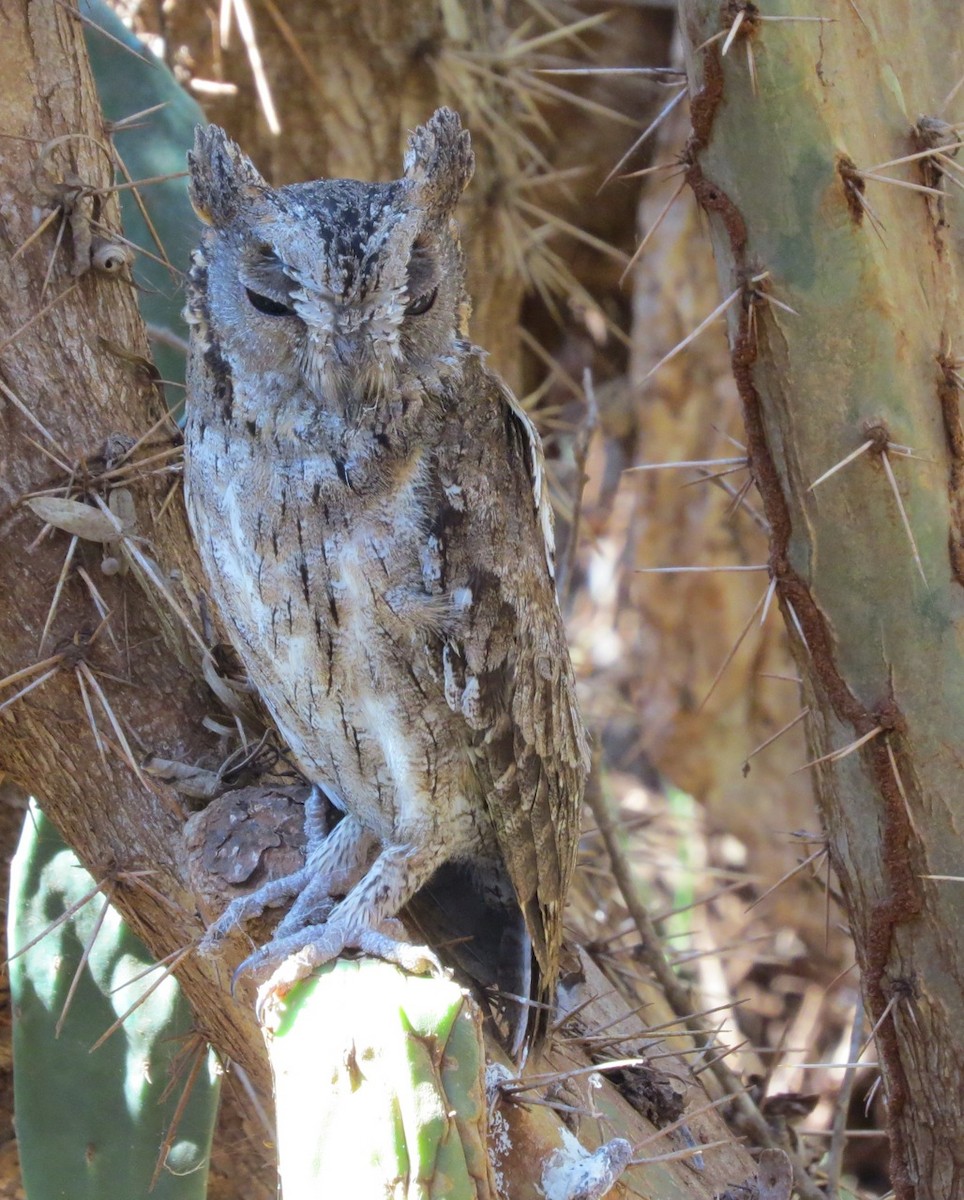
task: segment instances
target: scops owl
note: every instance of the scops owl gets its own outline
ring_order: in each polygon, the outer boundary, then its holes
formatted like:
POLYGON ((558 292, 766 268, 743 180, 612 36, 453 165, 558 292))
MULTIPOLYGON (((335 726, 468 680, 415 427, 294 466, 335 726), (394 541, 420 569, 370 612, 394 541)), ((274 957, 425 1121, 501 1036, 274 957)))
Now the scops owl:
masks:
POLYGON ((432 955, 407 943, 395 915, 418 894, 462 926, 463 961, 485 982, 505 991, 522 988, 544 1015, 558 972, 563 908, 574 865, 588 752, 553 577, 552 525, 539 438, 527 415, 468 338, 463 259, 453 210, 474 169, 470 140, 456 113, 442 108, 410 137, 402 179, 380 184, 331 179, 272 188, 219 127, 198 128, 190 161, 192 202, 208 226, 191 272, 188 317, 192 326, 186 435, 188 511, 214 600, 257 691, 316 791, 306 810, 310 847, 306 869, 235 902, 207 934, 206 949, 266 905, 295 900, 271 942, 247 960, 246 968, 276 969, 271 983, 279 989, 350 947, 419 969, 432 955), (326 839, 313 831, 322 793, 345 814, 326 839))

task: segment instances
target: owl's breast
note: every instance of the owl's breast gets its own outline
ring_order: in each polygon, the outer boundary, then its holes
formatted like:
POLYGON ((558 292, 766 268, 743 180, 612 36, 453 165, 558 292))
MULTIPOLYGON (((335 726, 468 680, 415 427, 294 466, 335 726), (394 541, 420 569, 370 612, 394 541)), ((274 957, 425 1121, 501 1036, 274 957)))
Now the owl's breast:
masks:
POLYGON ((448 594, 443 586, 437 540, 431 533, 428 455, 414 454, 396 466, 388 487, 384 472, 380 491, 358 492, 350 475, 321 455, 290 462, 228 439, 217 454, 190 466, 189 500, 196 535, 215 598, 253 682, 307 774, 328 783, 358 817, 385 840, 403 838, 406 824, 434 822, 431 805, 464 809, 465 841, 479 840, 467 777, 472 773, 463 731, 446 700, 441 647, 444 633, 457 621, 461 593, 448 594))
POLYGON ((252 655, 278 656, 297 644, 307 618, 310 632, 323 629, 340 649, 380 627, 397 638, 425 623, 437 623, 439 608, 437 575, 426 507, 427 460, 419 453, 380 471, 375 489, 352 464, 324 452, 292 458, 252 439, 218 435, 209 429, 188 457, 188 507, 200 550, 219 601, 252 655))

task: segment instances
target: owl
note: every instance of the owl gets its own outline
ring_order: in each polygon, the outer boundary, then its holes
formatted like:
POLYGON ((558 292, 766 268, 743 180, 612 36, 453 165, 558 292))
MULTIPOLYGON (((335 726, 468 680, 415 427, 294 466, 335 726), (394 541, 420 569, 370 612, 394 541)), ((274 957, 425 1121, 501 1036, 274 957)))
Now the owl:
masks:
POLYGON ((544 1027, 558 972, 563 908, 574 867, 588 754, 553 577, 553 536, 540 441, 532 422, 468 336, 469 303, 454 208, 474 169, 470 140, 455 112, 442 108, 410 137, 402 178, 388 183, 324 180, 272 188, 219 127, 199 128, 189 158, 192 202, 208 227, 192 264, 187 315, 191 326, 185 473, 188 512, 213 599, 252 682, 314 790, 305 811, 309 846, 305 869, 234 902, 208 932, 202 948, 213 951, 228 932, 268 906, 294 901, 271 940, 242 964, 279 991, 349 948, 419 970, 436 961, 429 950, 409 944, 396 917, 405 905, 425 930, 455 932, 461 966, 492 989, 529 999, 528 1037, 544 1027), (318 816, 325 798, 345 814, 326 837, 318 816))

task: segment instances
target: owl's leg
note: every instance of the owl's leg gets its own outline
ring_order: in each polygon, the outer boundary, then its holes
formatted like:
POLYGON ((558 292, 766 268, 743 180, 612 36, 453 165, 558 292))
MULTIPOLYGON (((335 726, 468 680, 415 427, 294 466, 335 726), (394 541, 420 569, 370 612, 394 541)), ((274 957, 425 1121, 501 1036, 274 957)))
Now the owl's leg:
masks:
POLYGON ((308 847, 304 873, 307 877, 292 906, 274 932, 272 941, 277 942, 310 924, 325 919, 334 906, 333 895, 347 895, 369 864, 378 839, 362 828, 351 816, 346 815, 332 833, 325 835, 318 827, 313 834, 306 806, 306 830, 308 834, 308 847), (335 836, 347 825, 342 836, 335 836))
POLYGON ((386 960, 416 974, 442 970, 438 960, 426 947, 413 946, 398 935, 403 932, 393 918, 433 874, 446 856, 438 846, 416 849, 409 847, 388 847, 380 854, 364 877, 340 903, 336 904, 324 924, 307 925, 289 936, 275 939, 247 959, 239 970, 259 972, 268 967, 276 967, 274 973, 262 989, 262 994, 286 992, 294 983, 347 949, 355 949, 386 960))
POLYGON ((295 898, 299 924, 303 924, 335 894, 342 894, 350 888, 367 864, 375 839, 347 814, 331 833, 325 837, 319 811, 322 801, 321 791, 313 789, 306 804, 305 824, 308 835, 308 848, 305 866, 292 874, 265 884, 251 893, 232 901, 220 918, 209 927, 198 948, 202 954, 216 953, 225 936, 271 907, 277 907, 295 898))

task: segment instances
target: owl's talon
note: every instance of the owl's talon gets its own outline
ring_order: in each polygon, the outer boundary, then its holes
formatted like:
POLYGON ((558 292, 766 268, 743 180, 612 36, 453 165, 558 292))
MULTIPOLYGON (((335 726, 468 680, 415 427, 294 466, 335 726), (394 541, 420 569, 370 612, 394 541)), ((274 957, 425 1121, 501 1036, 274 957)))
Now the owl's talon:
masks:
POLYGON ((221 953, 224 941, 230 929, 222 927, 222 923, 220 920, 208 928, 198 944, 197 951, 202 957, 215 957, 221 953))
POLYGON ((258 990, 255 1005, 255 1015, 258 1025, 272 1027, 277 1026, 276 1013, 284 994, 279 994, 270 981, 261 985, 258 990))
POLYGON ((445 972, 442 964, 433 952, 427 947, 396 940, 376 930, 368 930, 357 939, 357 949, 365 953, 392 963, 410 974, 440 976, 445 972))
POLYGON ((242 975, 260 973, 274 965, 275 969, 258 989, 256 1012, 261 1020, 270 999, 280 1000, 299 981, 310 976, 315 969, 336 958, 347 948, 392 963, 410 974, 442 976, 444 968, 434 953, 425 946, 414 945, 391 936, 379 929, 364 929, 353 935, 338 927, 337 920, 323 925, 307 926, 294 935, 270 942, 249 956, 237 967, 232 978, 232 993, 242 975))
POLYGON ((233 1000, 236 996, 236 989, 239 981, 246 972, 246 968, 247 960, 244 960, 232 973, 230 985, 230 993, 233 1000))

